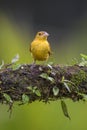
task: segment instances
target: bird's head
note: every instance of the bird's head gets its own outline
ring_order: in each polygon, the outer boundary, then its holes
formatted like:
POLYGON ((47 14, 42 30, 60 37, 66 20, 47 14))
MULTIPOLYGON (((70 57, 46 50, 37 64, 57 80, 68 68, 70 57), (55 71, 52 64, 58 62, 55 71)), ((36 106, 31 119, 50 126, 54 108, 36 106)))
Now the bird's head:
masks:
POLYGON ((36 38, 39 40, 46 40, 49 35, 48 33, 44 31, 41 31, 36 34, 36 38))

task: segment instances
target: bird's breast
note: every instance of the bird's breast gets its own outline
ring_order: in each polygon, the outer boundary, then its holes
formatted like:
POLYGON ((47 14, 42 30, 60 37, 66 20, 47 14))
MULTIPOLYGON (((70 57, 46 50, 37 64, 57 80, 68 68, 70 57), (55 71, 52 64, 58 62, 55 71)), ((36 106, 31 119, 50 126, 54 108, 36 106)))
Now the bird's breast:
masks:
POLYGON ((31 47, 31 51, 33 55, 33 57, 37 60, 46 60, 49 56, 48 51, 50 50, 48 49, 49 47, 48 48, 49 44, 48 42, 40 42, 36 41, 38 42, 33 42, 31 47))

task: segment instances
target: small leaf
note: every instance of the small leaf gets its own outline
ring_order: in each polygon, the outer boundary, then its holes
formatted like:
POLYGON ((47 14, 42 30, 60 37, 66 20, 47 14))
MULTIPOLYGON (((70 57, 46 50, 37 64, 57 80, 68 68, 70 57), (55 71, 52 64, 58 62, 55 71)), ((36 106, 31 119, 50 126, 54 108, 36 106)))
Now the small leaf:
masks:
POLYGON ((39 90, 38 89, 34 91, 36 92, 34 92, 37 96, 41 97, 41 94, 39 90))
POLYGON ((70 81, 64 79, 66 78, 63 76, 62 75, 62 80, 61 81, 64 85, 66 89, 70 92, 71 92, 71 91, 67 83, 68 82, 70 81))
POLYGON ((79 66, 87 66, 87 55, 81 54, 80 54, 82 58, 80 64, 79 62, 79 66))
POLYGON ((41 72, 43 70, 41 66, 40 65, 39 69, 41 72))
POLYGON ((64 85, 69 92, 71 92, 71 91, 67 83, 65 82, 63 82, 64 85))
POLYGON ((87 101, 87 95, 82 93, 78 92, 78 95, 82 96, 82 99, 85 101, 87 101))
POLYGON ((13 70, 16 70, 20 68, 22 66, 19 64, 15 64, 12 66, 13 70))
POLYGON ((22 101, 24 104, 29 103, 29 96, 28 96, 25 94, 23 94, 22 97, 22 101))
POLYGON ((64 82, 65 78, 63 75, 62 78, 61 82, 64 82))
POLYGON ((32 91, 34 94, 37 88, 37 86, 36 86, 32 88, 32 91))
POLYGON ((11 98, 8 94, 5 93, 3 94, 4 98, 8 101, 6 102, 12 103, 13 102, 11 98))
POLYGON ((19 59, 19 54, 18 54, 12 59, 11 63, 16 63, 19 59))
POLYGON ((82 57, 82 60, 79 64, 79 66, 87 66, 87 62, 84 58, 84 61, 82 57))
POLYGON ((26 88, 32 91, 31 92, 36 94, 36 95, 40 97, 41 95, 40 91, 38 90, 37 86, 34 87, 30 86, 26 88))
POLYGON ((50 81, 53 83, 54 83, 54 78, 50 77, 47 73, 43 73, 39 76, 50 81))
POLYGON ((50 64, 46 65, 51 69, 53 68, 50 64))
POLYGON ((86 60, 87 60, 87 55, 83 54, 80 54, 80 56, 86 60))
POLYGON ((2 59, 2 62, 0 66, 0 68, 1 70, 4 65, 4 61, 2 59))
POLYGON ((50 62, 47 64, 52 66, 54 63, 52 62, 50 62))
POLYGON ((32 91, 33 90, 32 86, 29 86, 26 88, 32 91))
POLYGON ((59 92, 59 88, 55 86, 53 88, 53 92, 54 96, 57 96, 59 92))
POLYGON ((36 90, 37 88, 37 86, 33 87, 33 90, 36 90))
POLYGON ((67 118, 71 119, 68 113, 67 107, 65 102, 62 100, 61 101, 61 105, 63 113, 67 118))
POLYGON ((47 79, 48 75, 45 73, 43 73, 39 76, 45 79, 47 79))
POLYGON ((83 98, 86 102, 87 100, 87 95, 85 95, 87 94, 83 95, 83 98))
POLYGON ((72 82, 69 80, 65 79, 64 75, 61 80, 61 83, 64 84, 64 85, 69 92, 71 92, 72 87, 73 88, 76 88, 78 92, 78 87, 72 82))
POLYGON ((75 58, 73 59, 72 60, 72 65, 77 65, 79 63, 77 59, 75 58))
POLYGON ((47 77, 47 79, 53 83, 54 83, 54 78, 50 77, 47 77))

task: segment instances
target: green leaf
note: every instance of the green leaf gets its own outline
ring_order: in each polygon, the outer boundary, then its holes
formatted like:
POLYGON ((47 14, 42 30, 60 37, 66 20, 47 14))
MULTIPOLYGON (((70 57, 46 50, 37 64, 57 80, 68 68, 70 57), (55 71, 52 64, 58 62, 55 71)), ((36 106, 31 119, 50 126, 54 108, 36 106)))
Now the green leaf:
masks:
POLYGON ((70 64, 74 65, 77 65, 79 63, 78 59, 74 58, 73 60, 72 58, 72 63, 70 64))
POLYGON ((33 87, 32 86, 29 86, 26 88, 30 90, 33 91, 33 87))
POLYGON ((71 91, 67 83, 65 82, 63 82, 64 85, 66 89, 70 92, 71 92, 71 91))
POLYGON ((41 97, 41 94, 39 90, 38 89, 34 91, 36 92, 34 92, 37 96, 41 97))
POLYGON ((34 86, 32 92, 36 94, 37 96, 41 96, 41 94, 37 87, 36 85, 35 88, 34 86))
POLYGON ((54 96, 57 96, 59 92, 59 88, 55 86, 53 88, 53 92, 54 96))
POLYGON ((86 61, 83 57, 82 60, 79 64, 79 66, 87 66, 87 59, 86 61))
POLYGON ((48 76, 47 73, 43 73, 39 76, 46 79, 47 79, 48 76))
POLYGON ((50 62, 47 64, 52 66, 54 63, 52 62, 50 62))
POLYGON ((63 113, 67 118, 71 119, 68 113, 67 107, 65 102, 63 101, 65 100, 61 100, 61 105, 63 113))
POLYGON ((47 73, 43 73, 39 76, 50 81, 53 83, 54 83, 54 78, 50 77, 47 73))
POLYGON ((32 91, 34 94, 37 88, 37 86, 33 87, 32 86, 32 91))
POLYGON ((46 65, 51 69, 53 69, 53 68, 50 64, 46 65))
POLYGON ((36 90, 37 88, 37 86, 33 87, 33 90, 36 90))
POLYGON ((69 81, 64 79, 66 78, 63 76, 61 81, 64 85, 66 89, 70 92, 71 92, 70 88, 69 88, 68 83, 69 81))
POLYGON ((2 59, 2 62, 0 66, 0 68, 1 70, 4 65, 4 61, 2 59))
POLYGON ((87 94, 85 94, 78 92, 78 96, 79 95, 83 97, 82 99, 85 101, 87 101, 87 94))
POLYGON ((64 82, 65 78, 66 77, 62 76, 61 82, 64 82))
POLYGON ((80 56, 86 60, 87 60, 87 55, 83 54, 80 54, 80 56))
POLYGON ((78 87, 72 82, 69 80, 65 79, 64 75, 61 80, 61 84, 62 82, 66 88, 69 92, 71 92, 72 88, 76 88, 78 92, 78 87))
POLYGON ((33 93, 34 93, 38 96, 40 97, 41 95, 40 91, 38 90, 37 86, 34 87, 30 86, 26 88, 28 89, 33 93))
POLYGON ((20 68, 21 66, 21 64, 13 64, 12 68, 14 69, 12 70, 16 70, 20 68))
POLYGON ((47 80, 52 81, 50 82, 54 83, 54 78, 50 77, 47 77, 47 80))
POLYGON ((19 54, 17 54, 11 61, 11 63, 16 63, 19 59, 19 54))
POLYGON ((3 94, 3 95, 7 102, 12 103, 13 103, 12 99, 11 98, 8 94, 4 93, 3 94))
POLYGON ((79 62, 79 66, 87 66, 87 55, 81 54, 80 54, 82 58, 80 64, 79 62))
POLYGON ((23 104, 29 103, 29 96, 28 96, 25 94, 22 95, 22 100, 23 104))

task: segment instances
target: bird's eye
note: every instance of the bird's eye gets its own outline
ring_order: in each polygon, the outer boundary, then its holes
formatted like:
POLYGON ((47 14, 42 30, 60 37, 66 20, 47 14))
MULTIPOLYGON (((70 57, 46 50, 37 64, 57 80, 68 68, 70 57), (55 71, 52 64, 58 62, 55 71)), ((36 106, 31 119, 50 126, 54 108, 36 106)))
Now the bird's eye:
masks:
POLYGON ((41 34, 43 33, 39 32, 39 36, 43 35, 41 34))

